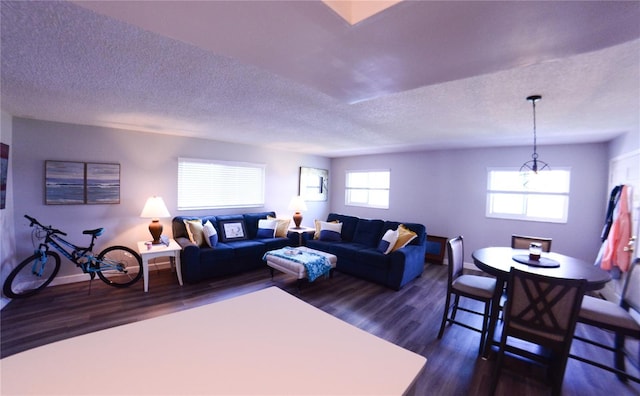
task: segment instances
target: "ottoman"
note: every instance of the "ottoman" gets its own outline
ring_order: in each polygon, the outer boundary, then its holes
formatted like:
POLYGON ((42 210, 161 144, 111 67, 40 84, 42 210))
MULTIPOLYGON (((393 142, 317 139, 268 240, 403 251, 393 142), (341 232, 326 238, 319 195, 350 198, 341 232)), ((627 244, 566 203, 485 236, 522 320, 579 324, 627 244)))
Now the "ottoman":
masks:
MULTIPOLYGON (((300 286, 301 281, 308 278, 306 269, 304 265, 289 258, 285 257, 272 255, 268 251, 265 255, 266 264, 270 267, 272 279, 274 274, 274 269, 294 276, 298 279, 298 283, 300 286)), ((337 262, 337 257, 332 254, 301 246, 302 247, 290 248, 293 250, 299 250, 304 252, 308 252, 320 255, 326 257, 331 265, 331 270, 330 274, 332 274, 337 262)))

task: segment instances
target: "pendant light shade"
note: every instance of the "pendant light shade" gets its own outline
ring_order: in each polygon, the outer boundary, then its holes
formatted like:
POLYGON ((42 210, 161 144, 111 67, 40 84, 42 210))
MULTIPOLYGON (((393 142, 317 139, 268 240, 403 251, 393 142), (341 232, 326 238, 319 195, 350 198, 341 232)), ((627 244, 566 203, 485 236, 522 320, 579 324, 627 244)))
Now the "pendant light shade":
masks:
POLYGON ((533 143, 533 149, 532 160, 526 162, 521 166, 520 171, 522 173, 528 172, 532 172, 536 175, 539 171, 546 170, 550 170, 549 165, 543 161, 538 159, 537 149, 536 132, 536 102, 542 99, 540 95, 533 95, 526 98, 526 100, 531 102, 533 107, 533 134, 534 138, 533 143))

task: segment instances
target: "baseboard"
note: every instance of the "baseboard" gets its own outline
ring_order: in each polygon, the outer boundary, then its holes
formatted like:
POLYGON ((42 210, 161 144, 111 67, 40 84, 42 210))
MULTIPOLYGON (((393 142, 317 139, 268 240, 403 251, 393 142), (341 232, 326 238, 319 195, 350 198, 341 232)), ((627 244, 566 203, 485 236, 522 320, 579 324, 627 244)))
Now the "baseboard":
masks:
MULTIPOLYGON (((91 280, 89 274, 78 272, 78 273, 62 276, 56 276, 48 287, 73 283, 84 282, 91 280)), ((151 271, 169 268, 171 263, 165 258, 159 258, 157 262, 149 262, 149 271, 151 271)), ((3 296, 0 299, 0 310, 1 310, 12 300, 3 296)), ((142 282, 142 279, 139 281, 142 282)))

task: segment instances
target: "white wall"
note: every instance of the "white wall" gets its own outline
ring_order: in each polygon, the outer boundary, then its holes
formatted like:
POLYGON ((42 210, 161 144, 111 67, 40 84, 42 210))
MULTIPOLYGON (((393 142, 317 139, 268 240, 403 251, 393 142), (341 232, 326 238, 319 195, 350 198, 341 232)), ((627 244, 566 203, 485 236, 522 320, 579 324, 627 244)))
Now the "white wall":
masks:
MULTIPOLYGON (((15 253, 14 220, 14 206, 13 194, 14 192, 12 170, 13 172, 13 156, 14 156, 12 144, 12 117, 3 111, 0 114, 0 142, 9 145, 9 161, 7 187, 6 194, 5 209, 0 210, 0 286, 3 284, 10 271, 17 263, 15 253)), ((2 297, 0 300, 0 307, 3 307, 9 301, 2 297)))
POLYGON ((531 147, 519 147, 429 151, 332 159, 331 211, 370 218, 423 223, 429 234, 451 237, 462 234, 465 238, 465 260, 471 262, 471 251, 488 246, 509 246, 512 232, 553 238, 553 250, 591 262, 595 259, 600 244, 599 238, 604 219, 607 195, 608 144, 603 143, 564 146, 541 146, 538 151, 540 158, 553 167, 570 167, 572 171, 569 216, 567 224, 556 224, 487 218, 485 214, 486 196, 486 172, 488 167, 520 167, 523 162, 530 160, 531 147), (358 169, 391 169, 390 209, 386 210, 361 208, 344 205, 344 180, 346 171, 358 169))
MULTIPOLYGON (((299 166, 307 166, 328 169, 330 162, 328 158, 205 140, 118 130, 98 127, 66 124, 18 118, 13 118, 13 153, 15 189, 15 230, 18 258, 30 253, 30 229, 24 214, 34 216, 44 224, 51 225, 68 233, 71 241, 81 244, 88 242, 88 238, 80 233, 85 229, 105 227, 107 232, 98 239, 97 251, 116 243, 135 248, 137 241, 149 239, 148 220, 138 217, 147 198, 152 195, 162 196, 171 215, 191 215, 252 212, 272 210, 282 217, 291 217, 287 207, 291 197, 298 193, 299 166), (185 157, 265 163, 267 180, 264 208, 190 211, 177 211, 177 158, 185 157), (44 205, 44 166, 45 160, 119 163, 121 167, 121 203, 114 205, 44 205)), ((312 225, 312 218, 326 218, 329 202, 308 203, 309 211, 304 214, 303 224, 312 225)), ((59 277, 80 272, 65 259, 59 277)), ((171 235, 171 219, 161 219, 165 235, 171 235)))

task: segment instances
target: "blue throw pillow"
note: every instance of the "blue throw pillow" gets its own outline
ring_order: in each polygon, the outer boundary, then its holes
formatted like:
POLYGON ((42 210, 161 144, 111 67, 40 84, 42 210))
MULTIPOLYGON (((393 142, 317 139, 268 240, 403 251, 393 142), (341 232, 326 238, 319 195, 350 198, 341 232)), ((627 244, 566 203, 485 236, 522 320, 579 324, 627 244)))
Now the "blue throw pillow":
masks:
POLYGON ((210 221, 207 221, 203 226, 203 232, 205 241, 209 247, 215 248, 218 242, 218 236, 217 232, 214 227, 210 221))
POLYGON ((320 222, 320 231, 319 240, 323 241, 338 242, 342 242, 341 233, 342 227, 342 223, 338 223, 320 222))
POLYGON ((278 221, 276 220, 260 219, 258 222, 258 228, 256 238, 262 239, 269 238, 273 238, 275 237, 278 221))

